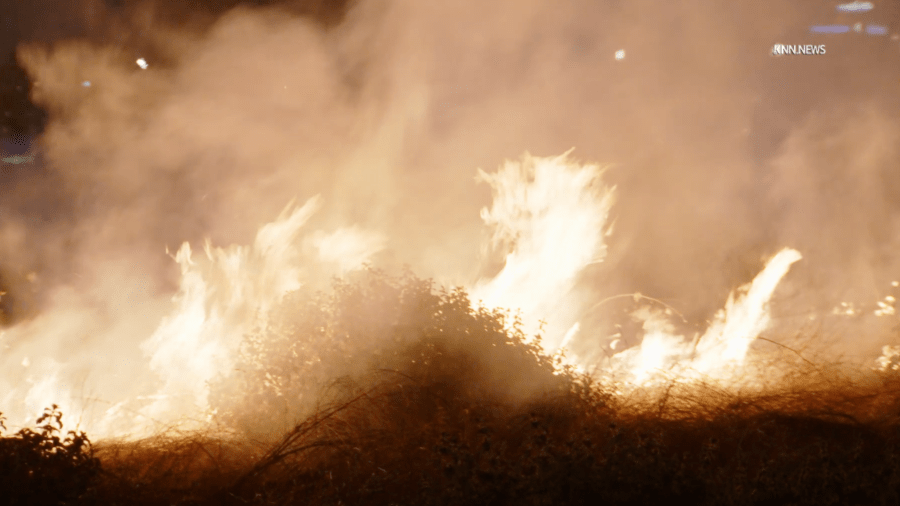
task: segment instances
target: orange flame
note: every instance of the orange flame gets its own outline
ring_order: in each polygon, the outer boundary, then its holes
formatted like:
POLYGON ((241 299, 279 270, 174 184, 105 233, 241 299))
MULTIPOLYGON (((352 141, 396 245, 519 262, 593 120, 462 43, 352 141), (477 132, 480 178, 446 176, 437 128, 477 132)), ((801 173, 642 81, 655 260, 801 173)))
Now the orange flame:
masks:
POLYGON ((634 385, 642 385, 652 381, 661 373, 674 374, 684 379, 699 378, 727 379, 736 366, 743 364, 750 345, 769 325, 768 304, 779 282, 787 273, 791 265, 802 258, 798 251, 786 248, 773 257, 751 283, 730 294, 724 308, 718 312, 705 333, 692 342, 676 334, 663 313, 651 312, 646 308, 637 316, 644 321, 644 338, 640 345, 615 355, 615 369, 625 373, 625 382, 634 385))
MULTIPOLYGON (((142 393, 121 399, 91 428, 97 436, 121 435, 121 427, 128 427, 132 435, 146 434, 164 424, 199 416, 193 423, 204 425, 210 416, 207 399, 209 383, 232 370, 240 342, 253 325, 264 325, 269 312, 285 294, 302 286, 303 276, 299 232, 319 206, 317 197, 298 207, 289 205, 278 219, 260 228, 252 246, 221 248, 205 243, 204 254, 198 258, 186 242, 173 257, 181 269, 181 283, 172 310, 140 346, 158 383, 142 393)), ((506 248, 504 266, 494 278, 479 280, 469 292, 479 304, 523 311, 526 316, 551 319, 545 344, 551 352, 564 347, 578 335, 591 332, 578 322, 580 309, 569 296, 577 279, 589 266, 602 262, 607 252, 606 238, 611 232, 608 220, 616 189, 601 184, 602 167, 570 161, 568 152, 558 157, 542 158, 525 155, 519 162, 507 162, 496 174, 479 173, 479 179, 491 185, 494 196, 492 207, 483 209, 480 216, 493 230, 493 246, 506 248)), ((785 249, 774 256, 752 282, 732 293, 704 334, 691 340, 677 334, 666 313, 644 307, 632 315, 644 324, 641 345, 614 354, 610 371, 632 386, 651 384, 661 372, 676 373, 686 379, 702 377, 725 378, 744 362, 750 345, 769 324, 768 303, 792 264, 802 257, 796 250, 785 249)), ((330 233, 320 232, 308 235, 304 244, 318 255, 313 261, 333 265, 340 273, 356 267, 385 245, 382 236, 351 226, 330 233)), ((36 412, 52 403, 73 407, 77 405, 58 376, 59 365, 42 360, 36 374, 27 375, 26 409, 36 412)), ((584 370, 591 365, 572 356, 568 363, 584 370)), ((525 330, 537 332, 537 322, 525 321, 525 330)), ((42 331, 40 326, 15 330, 26 333, 42 331)))
MULTIPOLYGON (((494 278, 478 282, 471 291, 472 299, 490 307, 502 307, 520 310, 526 315, 539 317, 562 316, 566 305, 565 297, 572 288, 577 277, 588 265, 602 262, 606 255, 605 238, 610 232, 607 221, 614 199, 614 189, 600 185, 603 168, 592 164, 581 165, 569 159, 570 151, 558 157, 542 158, 525 155, 520 163, 509 161, 494 175, 479 171, 479 179, 491 185, 494 194, 493 207, 481 211, 483 221, 494 229, 493 245, 508 248, 503 268, 494 278)), ((551 322, 551 347, 558 347, 565 338, 557 322, 551 322)), ((535 322, 525 322, 527 330, 536 331, 535 322)))

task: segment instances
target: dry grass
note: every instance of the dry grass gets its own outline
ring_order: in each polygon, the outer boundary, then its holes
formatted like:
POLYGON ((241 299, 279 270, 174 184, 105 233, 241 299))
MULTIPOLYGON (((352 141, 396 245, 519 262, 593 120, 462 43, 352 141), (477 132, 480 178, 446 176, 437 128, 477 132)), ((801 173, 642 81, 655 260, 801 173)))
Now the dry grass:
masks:
MULTIPOLYGON (((379 345, 353 357, 366 367, 345 368, 341 378, 322 383, 327 389, 293 427, 257 444, 260 426, 240 416, 241 399, 231 399, 233 432, 219 434, 174 434, 132 443, 105 441, 92 448, 86 438, 59 440, 52 429, 0 438, 0 466, 8 478, 1 486, 18 494, 0 494, 2 504, 385 505, 693 504, 699 505, 898 504, 900 498, 900 376, 896 372, 851 374, 839 366, 798 360, 762 388, 726 389, 712 382, 670 383, 629 396, 611 395, 609 389, 571 371, 553 375, 552 360, 505 325, 498 313, 472 311, 460 292, 433 292, 412 278, 391 281, 379 274, 360 292, 345 284, 331 303, 317 298, 326 310, 313 314, 324 339, 332 330, 383 333, 379 345), (375 315, 365 301, 378 294, 378 315, 388 315, 389 325, 346 320, 351 314, 375 315), (526 378, 530 395, 512 395, 500 388, 526 378), (396 325, 409 310, 420 315, 396 325), (54 489, 46 485, 50 479, 61 480, 54 489), (388 330, 402 328, 401 340, 388 330), (340 315, 333 322, 321 315, 340 315)), ((324 360, 339 360, 326 349, 319 351, 324 360)), ((286 347, 305 339, 281 339, 286 347)))

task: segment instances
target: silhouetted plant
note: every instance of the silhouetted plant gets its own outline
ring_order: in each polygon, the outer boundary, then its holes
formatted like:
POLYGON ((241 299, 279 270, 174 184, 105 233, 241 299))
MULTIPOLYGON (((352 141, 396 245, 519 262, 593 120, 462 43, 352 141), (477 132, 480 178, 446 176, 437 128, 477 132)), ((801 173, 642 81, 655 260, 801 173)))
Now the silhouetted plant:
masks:
MULTIPOLYGON (((92 445, 84 432, 68 431, 64 438, 60 435, 63 428, 62 414, 57 405, 52 405, 37 419, 37 429, 23 428, 14 435, 0 437, 0 503, 8 505, 51 505, 72 503, 85 499, 100 470, 100 462, 94 457, 92 445)), ((0 416, 0 427, 6 428, 0 416)))

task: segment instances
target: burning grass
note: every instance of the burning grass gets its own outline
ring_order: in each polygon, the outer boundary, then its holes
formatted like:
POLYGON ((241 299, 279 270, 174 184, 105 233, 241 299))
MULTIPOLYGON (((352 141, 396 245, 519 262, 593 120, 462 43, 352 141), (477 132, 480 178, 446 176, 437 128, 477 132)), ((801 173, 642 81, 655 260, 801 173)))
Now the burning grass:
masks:
POLYGON ((473 308, 465 292, 434 290, 432 284, 408 274, 396 278, 371 269, 336 285, 332 295, 298 292, 287 298, 267 325, 247 335, 240 365, 230 378, 220 378, 212 396, 220 429, 185 434, 174 430, 139 441, 103 440, 92 446, 86 435, 73 432, 61 439, 62 415, 53 407, 37 430, 26 430, 0 438, 0 504, 367 504, 767 504, 896 504, 900 497, 900 377, 894 370, 850 374, 845 367, 798 360, 755 358, 746 373, 761 380, 733 388, 714 381, 669 379, 623 393, 619 385, 581 374, 541 350, 540 341, 527 338, 516 319, 501 311, 473 308))

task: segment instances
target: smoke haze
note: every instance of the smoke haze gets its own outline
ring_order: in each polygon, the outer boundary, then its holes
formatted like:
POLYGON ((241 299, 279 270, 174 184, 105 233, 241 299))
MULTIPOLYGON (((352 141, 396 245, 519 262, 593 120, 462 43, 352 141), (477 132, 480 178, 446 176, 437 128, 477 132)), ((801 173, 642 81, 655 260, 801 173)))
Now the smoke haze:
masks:
MULTIPOLYGON (((312 231, 354 226, 387 239, 375 263, 411 265, 415 273, 453 284, 468 284, 499 270, 497 253, 481 249, 486 235, 478 211, 490 204, 490 187, 475 182, 477 168, 489 170, 525 152, 548 157, 575 147, 574 158, 612 165, 603 180, 617 189, 607 261, 584 272, 577 291, 584 304, 636 290, 678 308, 693 325, 708 320, 732 289, 751 280, 766 258, 787 246, 805 255, 782 289, 784 316, 831 308, 848 297, 867 304, 884 296, 900 273, 897 249, 900 232, 900 99, 897 42, 828 40, 825 56, 772 58, 773 43, 806 44, 805 25, 823 16, 821 6, 767 2, 546 1, 542 0, 455 1, 363 0, 339 8, 315 1, 252 6, 221 2, 190 13, 172 3, 58 2, 15 3, 17 56, 33 84, 31 99, 49 114, 45 130, 35 137, 36 164, 3 169, 0 197, 0 266, 7 323, 55 330, 11 332, 6 341, 21 356, 47 349, 60 361, 66 349, 91 349, 140 363, 138 345, 166 312, 180 272, 166 252, 183 243, 248 244, 260 226, 276 217, 289 202, 321 195, 322 210, 309 221, 312 231), (146 71, 134 63, 146 57, 146 71)), ((842 345, 841 352, 873 351, 890 340, 890 326, 872 323, 873 333, 842 345)), ((75 360, 87 372, 98 357, 86 353, 75 360)), ((885 7, 886 23, 896 27, 897 12, 885 7)), ((584 334, 582 348, 606 336, 584 334)), ((124 375, 130 365, 104 365, 124 375)))

